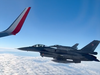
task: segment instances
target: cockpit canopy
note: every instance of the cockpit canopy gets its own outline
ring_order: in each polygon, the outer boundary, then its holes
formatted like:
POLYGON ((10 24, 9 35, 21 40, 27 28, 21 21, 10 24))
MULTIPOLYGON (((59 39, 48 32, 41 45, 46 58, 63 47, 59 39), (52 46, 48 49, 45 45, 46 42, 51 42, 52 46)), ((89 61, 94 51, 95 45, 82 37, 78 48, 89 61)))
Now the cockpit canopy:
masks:
POLYGON ((37 45, 33 45, 33 47, 45 47, 45 45, 41 44, 35 44, 37 45))

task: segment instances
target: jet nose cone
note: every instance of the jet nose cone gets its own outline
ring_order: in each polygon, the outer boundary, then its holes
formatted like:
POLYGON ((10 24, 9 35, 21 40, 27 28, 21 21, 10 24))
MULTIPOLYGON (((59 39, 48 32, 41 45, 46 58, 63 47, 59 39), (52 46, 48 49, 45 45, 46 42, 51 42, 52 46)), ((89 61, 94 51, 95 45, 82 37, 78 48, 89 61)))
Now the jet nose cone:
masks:
POLYGON ((23 50, 23 48, 22 48, 18 48, 16 49, 23 50))
POLYGON ((20 47, 22 48, 17 48, 18 50, 29 51, 37 51, 37 48, 31 47, 20 47))
POLYGON ((16 48, 19 50, 27 50, 27 48, 16 48))

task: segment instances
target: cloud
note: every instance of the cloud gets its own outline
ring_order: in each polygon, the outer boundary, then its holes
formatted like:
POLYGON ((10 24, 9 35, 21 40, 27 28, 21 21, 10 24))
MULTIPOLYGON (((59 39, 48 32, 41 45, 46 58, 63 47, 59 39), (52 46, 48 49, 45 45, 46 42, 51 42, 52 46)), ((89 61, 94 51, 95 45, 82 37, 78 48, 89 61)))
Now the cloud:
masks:
POLYGON ((100 63, 96 62, 83 62, 79 64, 75 64, 73 63, 69 64, 57 63, 50 61, 52 60, 48 58, 36 57, 32 57, 22 56, 18 56, 11 54, 0 54, 0 74, 3 75, 100 75, 100 63))

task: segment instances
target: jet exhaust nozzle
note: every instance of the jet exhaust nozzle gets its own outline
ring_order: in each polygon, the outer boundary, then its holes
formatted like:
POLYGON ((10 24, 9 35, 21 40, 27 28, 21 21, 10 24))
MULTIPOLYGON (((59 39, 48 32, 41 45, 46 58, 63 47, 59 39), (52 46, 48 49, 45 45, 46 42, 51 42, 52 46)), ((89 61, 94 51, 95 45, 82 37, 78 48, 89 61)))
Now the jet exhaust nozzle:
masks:
POLYGON ((92 54, 97 55, 99 53, 95 52, 91 52, 93 53, 89 53, 92 54))

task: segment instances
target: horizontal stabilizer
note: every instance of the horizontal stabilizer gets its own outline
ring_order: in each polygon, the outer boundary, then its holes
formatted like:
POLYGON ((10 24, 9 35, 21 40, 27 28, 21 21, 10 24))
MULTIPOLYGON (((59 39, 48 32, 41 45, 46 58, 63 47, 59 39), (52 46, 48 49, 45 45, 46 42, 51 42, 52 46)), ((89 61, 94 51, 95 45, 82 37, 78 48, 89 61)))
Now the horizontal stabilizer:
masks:
POLYGON ((28 7, 24 9, 24 10, 18 17, 11 25, 9 28, 2 32, 0 32, 0 37, 8 36, 11 35, 15 35, 20 31, 23 24, 29 12, 31 7, 28 7))

